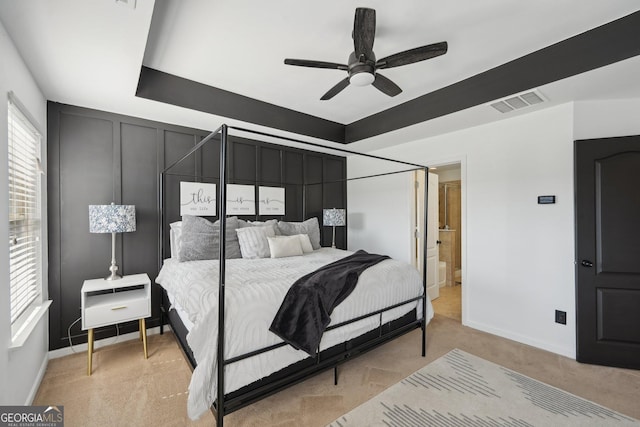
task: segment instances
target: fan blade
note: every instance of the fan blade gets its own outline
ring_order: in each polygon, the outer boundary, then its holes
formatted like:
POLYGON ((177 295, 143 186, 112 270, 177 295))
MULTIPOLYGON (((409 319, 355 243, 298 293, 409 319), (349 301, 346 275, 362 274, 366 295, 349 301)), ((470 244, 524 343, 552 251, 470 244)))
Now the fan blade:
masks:
POLYGON ((360 61, 362 54, 368 59, 373 58, 373 47, 375 34, 376 20, 375 10, 367 8, 357 8, 355 12, 354 27, 352 36, 354 41, 354 47, 355 57, 360 61))
POLYGON ((343 70, 349 70, 347 65, 329 62, 317 61, 313 60, 293 59, 288 58, 283 61, 287 65, 301 66, 305 67, 334 69, 343 70))
POLYGON ((347 77, 341 81, 333 87, 321 97, 321 100, 328 100, 332 98, 339 93, 349 85, 349 78, 347 77))
POLYGON ((380 74, 376 73, 375 79, 372 85, 382 92, 389 96, 393 97, 401 93, 402 89, 389 79, 380 74))
POLYGON ((405 65, 433 58, 444 54, 447 52, 448 46, 447 42, 440 42, 404 51, 381 59, 376 62, 376 68, 380 69, 389 68, 405 65))

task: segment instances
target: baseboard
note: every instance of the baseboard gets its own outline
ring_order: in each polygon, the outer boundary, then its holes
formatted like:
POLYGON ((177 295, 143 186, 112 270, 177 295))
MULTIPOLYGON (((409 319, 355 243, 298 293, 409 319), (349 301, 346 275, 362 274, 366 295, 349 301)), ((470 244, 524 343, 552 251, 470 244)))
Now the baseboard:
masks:
POLYGON ((528 345, 563 356, 567 357, 574 360, 576 359, 575 348, 574 349, 552 345, 547 342, 536 340, 526 336, 486 325, 481 323, 466 320, 463 325, 498 336, 518 342, 528 345))
MULTIPOLYGON (((140 338, 139 332, 136 331, 114 337, 110 337, 94 341, 94 349, 104 347, 118 343, 140 338)), ((77 353, 86 353, 87 349, 87 343, 79 344, 70 347, 66 347, 54 350, 48 352, 49 359, 53 359, 77 353)), ((154 335, 160 333, 160 326, 147 329, 147 335, 154 335)), ((165 325, 165 330, 170 331, 170 328, 165 325)))
POLYGON ((24 405, 27 406, 31 406, 45 374, 49 359, 48 354, 44 354, 43 360, 33 385, 27 397, 26 401, 24 405))

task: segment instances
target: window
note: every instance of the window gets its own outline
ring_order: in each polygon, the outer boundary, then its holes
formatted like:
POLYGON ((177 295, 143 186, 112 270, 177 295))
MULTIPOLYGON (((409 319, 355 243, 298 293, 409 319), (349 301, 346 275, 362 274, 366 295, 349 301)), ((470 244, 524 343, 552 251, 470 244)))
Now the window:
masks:
POLYGON ((15 98, 10 93, 8 107, 8 167, 9 199, 9 253, 10 299, 12 333, 14 337, 26 322, 33 317, 34 308, 41 303, 42 283, 41 204, 41 178, 40 153, 41 135, 15 98))

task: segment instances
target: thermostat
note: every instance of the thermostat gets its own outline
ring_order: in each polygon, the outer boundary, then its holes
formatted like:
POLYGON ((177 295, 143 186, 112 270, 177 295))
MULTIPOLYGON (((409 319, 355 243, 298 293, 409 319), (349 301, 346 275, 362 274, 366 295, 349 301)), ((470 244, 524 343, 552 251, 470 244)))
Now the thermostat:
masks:
POLYGON ((538 204, 555 204, 556 202, 556 196, 554 195, 544 195, 542 196, 538 196, 537 201, 538 199, 538 204))

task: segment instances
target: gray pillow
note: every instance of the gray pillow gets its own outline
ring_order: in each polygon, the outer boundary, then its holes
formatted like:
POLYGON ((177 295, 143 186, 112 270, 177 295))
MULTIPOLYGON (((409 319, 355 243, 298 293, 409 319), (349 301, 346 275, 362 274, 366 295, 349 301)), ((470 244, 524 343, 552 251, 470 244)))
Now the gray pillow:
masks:
POLYGON ((191 232, 187 233, 183 233, 181 240, 182 245, 179 250, 178 257, 178 262, 188 261, 218 259, 219 257, 219 251, 218 247, 219 243, 219 235, 212 233, 206 233, 191 232))
POLYGON ((248 226, 268 226, 272 227, 274 232, 276 236, 281 234, 278 228, 278 220, 276 219, 269 219, 271 220, 263 221, 248 221, 248 226))
MULTIPOLYGON (((184 215, 182 219, 182 229, 181 244, 178 258, 180 262, 187 261, 213 259, 219 259, 219 220, 213 223, 204 218, 190 215, 184 215)), ((238 221, 237 217, 230 217, 226 219, 225 236, 225 247, 226 259, 241 258, 240 248, 237 236, 235 230, 238 226, 238 221)))
POLYGON ((269 226, 256 226, 252 227, 247 227, 236 230, 238 237, 243 258, 251 259, 260 258, 266 258, 270 256, 270 249, 268 241, 268 237, 274 237, 275 233, 273 227, 269 226))
POLYGON ((320 233, 318 219, 314 217, 302 222, 290 222, 278 221, 278 229, 282 235, 289 236, 299 234, 306 234, 308 235, 312 246, 314 250, 321 248, 320 239, 320 233))

